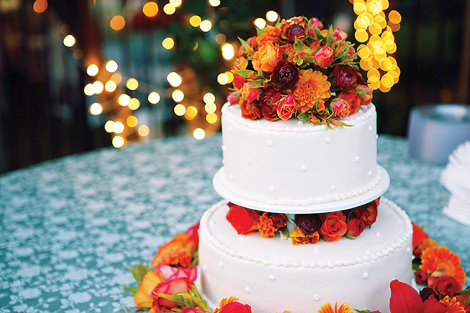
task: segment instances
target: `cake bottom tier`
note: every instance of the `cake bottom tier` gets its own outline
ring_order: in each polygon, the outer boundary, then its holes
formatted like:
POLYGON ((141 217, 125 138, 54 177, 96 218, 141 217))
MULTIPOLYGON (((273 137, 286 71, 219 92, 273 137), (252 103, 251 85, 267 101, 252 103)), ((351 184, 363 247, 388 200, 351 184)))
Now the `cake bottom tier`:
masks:
POLYGON ((226 219, 226 215, 229 209, 226 201, 221 201, 205 212, 201 220, 199 235, 199 288, 209 302, 216 307, 222 298, 233 296, 239 298, 242 303, 249 304, 255 313, 281 313, 287 310, 293 313, 302 312, 317 312, 324 303, 338 304, 347 303, 354 309, 366 309, 389 312, 390 282, 395 279, 410 284, 412 280, 411 260, 412 256, 412 228, 410 220, 404 211, 391 201, 382 198, 378 211, 377 221, 354 240, 343 237, 335 242, 321 241, 315 244, 294 245, 289 241, 278 237, 267 239, 256 233, 239 236, 226 219))

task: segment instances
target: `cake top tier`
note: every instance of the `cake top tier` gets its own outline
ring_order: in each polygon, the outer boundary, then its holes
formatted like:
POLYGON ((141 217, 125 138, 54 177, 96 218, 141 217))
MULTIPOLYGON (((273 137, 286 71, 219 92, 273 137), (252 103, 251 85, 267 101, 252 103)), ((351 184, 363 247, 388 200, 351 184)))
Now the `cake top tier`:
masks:
POLYGON ((239 104, 242 117, 252 120, 264 118, 269 121, 284 120, 295 118, 314 124, 335 125, 344 124, 339 119, 349 116, 357 112, 361 106, 370 104, 372 97, 372 89, 368 87, 359 70, 356 60, 357 54, 352 44, 346 40, 347 34, 338 29, 327 28, 316 18, 295 17, 287 20, 281 20, 274 26, 258 30, 258 35, 241 41, 241 45, 237 55, 237 60, 232 67, 234 91, 229 94, 228 101, 232 104, 239 104))

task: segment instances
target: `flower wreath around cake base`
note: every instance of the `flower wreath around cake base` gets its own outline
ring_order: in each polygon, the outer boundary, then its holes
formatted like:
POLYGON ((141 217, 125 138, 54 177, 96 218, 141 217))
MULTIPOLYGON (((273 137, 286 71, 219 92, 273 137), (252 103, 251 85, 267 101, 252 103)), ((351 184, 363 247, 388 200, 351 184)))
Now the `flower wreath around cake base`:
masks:
MULTIPOLYGON (((176 235, 172 240, 160 247, 151 262, 151 266, 138 263, 135 268, 128 267, 139 285, 134 287, 124 287, 126 291, 133 293, 135 304, 139 310, 147 310, 151 313, 175 312, 188 313, 252 313, 250 304, 240 303, 236 297, 228 297, 220 300, 219 306, 213 311, 209 309, 208 304, 198 291, 194 283, 197 275, 198 251, 198 223, 184 233, 176 235)), ((395 280, 390 283, 391 292, 390 307, 390 313, 470 313, 470 286, 464 286, 467 277, 458 255, 451 251, 445 246, 438 246, 435 240, 431 239, 421 227, 413 223, 413 241, 414 252, 413 266, 416 281, 421 287, 420 292, 408 284, 395 280)), ((363 308, 355 308, 353 312, 351 306, 345 303, 337 305, 346 299, 340 299, 335 304, 325 303, 317 313, 374 313, 381 312, 363 308)))
POLYGON ((258 29, 258 35, 245 40, 240 39, 241 45, 237 54, 237 61, 232 65, 233 81, 233 88, 227 99, 231 104, 239 104, 243 118, 254 120, 263 118, 269 121, 284 120, 294 118, 314 124, 335 125, 344 125, 339 119, 349 116, 357 112, 360 106, 371 104, 372 89, 368 86, 359 70, 356 51, 352 43, 346 40, 347 34, 339 29, 333 30, 332 26, 326 29, 318 18, 308 18, 299 16, 277 22, 275 26, 258 29))
POLYGON ((245 235, 257 231, 265 238, 272 238, 279 233, 284 239, 292 239, 293 245, 310 243, 315 244, 321 239, 331 242, 339 240, 343 235, 353 240, 362 233, 366 227, 370 227, 376 220, 380 198, 379 198, 364 205, 347 210, 326 213, 308 214, 288 214, 264 212, 243 207, 232 203, 228 203, 229 209, 226 218, 235 229, 239 235, 245 235))

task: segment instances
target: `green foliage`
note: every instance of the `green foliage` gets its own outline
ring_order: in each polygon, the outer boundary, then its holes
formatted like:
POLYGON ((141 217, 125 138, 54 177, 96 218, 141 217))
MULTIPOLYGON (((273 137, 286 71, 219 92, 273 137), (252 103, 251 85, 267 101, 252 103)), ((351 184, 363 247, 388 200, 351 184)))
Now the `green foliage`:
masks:
MULTIPOLYGON (((139 285, 140 285, 143 279, 143 278, 147 272, 151 271, 151 270, 147 263, 147 265, 143 265, 139 262, 136 266, 135 268, 128 266, 128 268, 136 281, 139 285)), ((132 287, 123 286, 123 287, 126 291, 131 293, 133 295, 138 291, 139 287, 140 286, 132 287)))

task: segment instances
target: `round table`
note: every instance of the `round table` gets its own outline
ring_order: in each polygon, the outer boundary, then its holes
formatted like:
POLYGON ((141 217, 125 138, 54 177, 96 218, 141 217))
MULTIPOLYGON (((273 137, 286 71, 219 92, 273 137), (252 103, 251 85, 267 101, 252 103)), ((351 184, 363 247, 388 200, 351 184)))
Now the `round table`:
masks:
MULTIPOLYGON (((133 285, 134 279, 126 267, 150 261, 160 245, 197 222, 205 210, 221 199, 212 188, 212 177, 222 164, 221 136, 218 134, 200 141, 188 136, 155 140, 147 144, 132 144, 122 149, 107 148, 84 154, 74 155, 4 174, 0 178, 0 312, 135 312, 133 299, 121 285, 133 285)), ((425 230, 441 245, 446 245, 460 256, 466 269, 470 269, 470 227, 458 223, 442 214, 442 210, 448 202, 449 194, 439 183, 439 177, 444 167, 419 161, 408 156, 407 139, 382 135, 378 138, 378 162, 390 173, 391 185, 385 196, 403 208, 415 223, 425 226, 425 230)))

